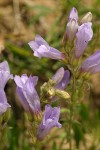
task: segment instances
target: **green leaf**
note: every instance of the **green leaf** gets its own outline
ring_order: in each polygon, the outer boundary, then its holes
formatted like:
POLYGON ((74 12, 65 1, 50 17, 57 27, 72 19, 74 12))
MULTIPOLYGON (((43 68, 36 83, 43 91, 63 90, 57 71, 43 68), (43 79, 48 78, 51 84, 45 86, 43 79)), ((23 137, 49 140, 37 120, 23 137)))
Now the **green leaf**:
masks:
POLYGON ((76 143, 77 149, 79 146, 80 141, 83 139, 83 133, 81 127, 77 122, 73 122, 73 126, 74 134, 74 138, 76 143))
POLYGON ((83 104, 80 106, 80 113, 82 120, 87 121, 88 121, 89 117, 89 112, 87 107, 83 104))
POLYGON ((5 43, 5 48, 6 48, 10 51, 11 51, 16 54, 21 56, 26 57, 31 56, 31 52, 17 46, 11 43, 5 43))

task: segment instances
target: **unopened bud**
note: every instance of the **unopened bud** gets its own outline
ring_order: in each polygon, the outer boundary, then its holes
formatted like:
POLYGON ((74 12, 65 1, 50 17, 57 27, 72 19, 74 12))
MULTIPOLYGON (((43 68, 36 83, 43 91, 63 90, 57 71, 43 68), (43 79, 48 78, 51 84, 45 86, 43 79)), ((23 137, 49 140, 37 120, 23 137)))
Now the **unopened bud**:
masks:
POLYGON ((72 19, 67 23, 65 36, 66 40, 68 38, 71 42, 73 40, 78 29, 78 24, 76 19, 72 19))
POLYGON ((91 22, 92 18, 92 14, 93 13, 89 12, 82 18, 81 23, 81 24, 89 22, 91 22))
POLYGON ((68 18, 69 20, 74 19, 78 20, 78 13, 76 8, 74 7, 73 7, 70 12, 68 18))
POLYGON ((67 92, 62 90, 56 89, 56 94, 60 97, 64 99, 66 99, 70 98, 70 96, 67 92))

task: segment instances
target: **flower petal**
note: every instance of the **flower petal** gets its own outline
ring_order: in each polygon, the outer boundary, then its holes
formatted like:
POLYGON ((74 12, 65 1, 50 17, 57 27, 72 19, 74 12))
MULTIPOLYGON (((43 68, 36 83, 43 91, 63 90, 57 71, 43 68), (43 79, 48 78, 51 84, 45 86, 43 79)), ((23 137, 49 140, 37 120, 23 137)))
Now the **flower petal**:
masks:
POLYGON ((0 63, 0 71, 6 71, 10 73, 10 71, 9 66, 7 61, 2 61, 4 62, 0 63))
POLYGON ((30 111, 32 113, 36 113, 40 112, 40 100, 38 95, 35 89, 36 83, 37 85, 38 77, 36 76, 31 77, 33 76, 28 77, 26 74, 22 75, 21 77, 19 76, 15 76, 15 79, 14 77, 15 82, 17 85, 17 94, 21 102, 21 103, 26 111, 30 111))
POLYGON ((52 108, 50 105, 46 105, 45 108, 44 116, 42 121, 40 125, 39 126, 37 133, 37 136, 39 140, 43 140, 45 137, 53 127, 57 127, 61 128, 62 125, 58 122, 60 113, 60 107, 56 107, 52 108))
POLYGON ((85 60, 82 65, 81 68, 82 71, 85 72, 95 73, 100 71, 100 50, 99 50, 85 60))
POLYGON ((70 73, 67 69, 64 73, 64 75, 62 79, 55 87, 55 88, 64 90, 69 83, 70 81, 70 73))
POLYGON ((27 112, 31 112, 30 111, 29 105, 25 96, 24 95, 22 88, 18 87, 16 88, 16 92, 22 105, 27 112))
POLYGON ((57 84, 61 81, 64 75, 64 68, 62 67, 58 69, 52 78, 53 81, 57 84))
POLYGON ((81 25, 78 29, 78 31, 76 35, 76 47, 75 54, 76 58, 79 58, 83 53, 87 46, 89 41, 92 39, 93 33, 92 28, 91 30, 92 23, 88 22, 90 23, 85 23, 81 25))
POLYGON ((5 93, 3 89, 0 89, 0 115, 6 111, 9 106, 10 108, 10 106, 7 102, 6 94, 5 93))

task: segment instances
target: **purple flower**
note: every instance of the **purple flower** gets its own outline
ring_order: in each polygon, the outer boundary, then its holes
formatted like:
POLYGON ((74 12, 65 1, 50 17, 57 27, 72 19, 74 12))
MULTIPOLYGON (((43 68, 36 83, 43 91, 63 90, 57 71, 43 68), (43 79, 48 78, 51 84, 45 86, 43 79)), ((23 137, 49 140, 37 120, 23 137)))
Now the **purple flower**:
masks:
POLYGON ((5 112, 6 112, 7 108, 11 106, 7 103, 7 102, 6 93, 5 95, 4 89, 7 82, 10 78, 14 78, 13 77, 10 73, 10 68, 9 70, 8 62, 6 61, 2 61, 4 62, 0 63, 0 115, 5 112))
POLYGON ((78 13, 76 8, 74 7, 73 7, 70 12, 69 15, 68 20, 69 20, 73 19, 78 20, 78 13))
POLYGON ((10 68, 9 70, 8 62, 6 61, 2 61, 4 62, 0 63, 0 88, 4 89, 5 86, 7 82, 11 77, 12 80, 13 77, 10 73, 10 68))
POLYGON ((59 89, 64 90, 69 83, 70 81, 70 73, 67 69, 65 72, 63 67, 59 68, 61 69, 58 69, 54 76, 53 75, 52 79, 56 84, 55 88, 59 89))
POLYGON ((66 31, 64 36, 64 40, 65 42, 68 38, 71 42, 73 40, 77 32, 78 28, 78 21, 77 23, 78 19, 78 13, 76 9, 76 8, 73 7, 70 12, 69 14, 67 26, 66 24, 66 31))
POLYGON ((58 122, 60 113, 60 107, 56 107, 52 108, 50 105, 46 105, 45 108, 45 110, 42 122, 41 123, 39 126, 37 133, 37 136, 39 140, 43 140, 47 135, 52 128, 55 127, 61 128, 63 126, 58 122))
POLYGON ((17 85, 17 89, 16 89, 18 97, 19 97, 21 103, 25 110, 33 114, 33 113, 38 114, 40 111, 40 100, 38 95, 35 89, 35 85, 37 84, 38 78, 37 76, 32 76, 34 77, 30 76, 29 78, 26 74, 22 75, 21 77, 16 75, 14 78, 14 80, 17 85))
POLYGON ((99 50, 85 60, 82 65, 80 69, 81 69, 82 73, 83 72, 95 73, 100 71, 100 50, 99 50))
POLYGON ((68 23, 67 24, 66 28, 65 39, 69 38, 69 39, 71 42, 74 38, 77 32, 78 28, 78 23, 76 19, 70 19, 68 23))
POLYGON ((39 57, 40 58, 45 57, 58 60, 60 59, 64 59, 64 54, 61 53, 61 52, 54 48, 49 46, 47 42, 39 35, 38 34, 35 38, 35 40, 28 43, 30 47, 31 47, 34 52, 34 56, 39 57))
POLYGON ((92 39, 93 33, 91 26, 92 26, 92 23, 88 22, 89 23, 85 23, 80 26, 79 25, 78 31, 76 35, 76 46, 75 44, 76 48, 75 53, 76 58, 79 58, 83 53, 87 46, 89 41, 92 39))
POLYGON ((7 102, 7 99, 5 93, 3 89, 0 89, 0 115, 4 113, 5 111, 6 113, 7 108, 11 107, 10 106, 7 102))

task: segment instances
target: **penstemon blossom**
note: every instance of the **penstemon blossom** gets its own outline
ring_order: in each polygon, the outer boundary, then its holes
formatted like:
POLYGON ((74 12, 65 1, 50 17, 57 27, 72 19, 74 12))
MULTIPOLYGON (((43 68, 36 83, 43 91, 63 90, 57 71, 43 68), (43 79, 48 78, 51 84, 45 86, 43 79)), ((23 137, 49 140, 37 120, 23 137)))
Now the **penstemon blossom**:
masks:
POLYGON ((0 88, 4 89, 4 88, 6 84, 9 79, 13 79, 13 75, 10 74, 10 71, 9 66, 7 61, 2 61, 4 62, 0 63, 0 88))
POLYGON ((90 23, 85 23, 78 27, 78 32, 76 34, 76 46, 75 44, 76 48, 75 53, 76 58, 78 58, 82 55, 84 51, 87 47, 89 41, 92 39, 93 33, 91 26, 92 26, 92 23, 88 22, 90 23))
POLYGON ((12 79, 13 77, 10 73, 10 71, 9 66, 7 61, 2 61, 4 62, 0 63, 0 115, 4 113, 5 111, 6 113, 7 108, 11 107, 10 106, 7 101, 6 95, 4 90, 5 86, 9 79, 12 79))
POLYGON ((5 111, 6 113, 7 108, 12 107, 8 104, 7 100, 6 95, 3 89, 0 88, 0 115, 4 113, 5 111))
POLYGON ((78 21, 77 23, 78 19, 78 13, 76 9, 76 8, 73 7, 70 12, 69 14, 68 21, 67 25, 66 26, 65 39, 67 39, 68 38, 71 42, 73 40, 77 32, 78 28, 78 21))
POLYGON ((100 71, 100 50, 97 51, 92 55, 85 60, 82 64, 81 68, 80 68, 82 72, 84 72, 95 73, 100 71))
POLYGON ((38 34, 35 38, 35 40, 28 43, 30 47, 31 47, 34 52, 34 56, 41 58, 41 57, 45 57, 58 60, 62 60, 66 58, 65 57, 64 54, 59 51, 58 50, 54 48, 49 46, 47 42, 39 35, 38 34))
POLYGON ((21 77, 16 75, 14 78, 14 80, 17 86, 16 91, 20 101, 22 105, 26 111, 31 113, 34 114, 34 113, 36 114, 40 113, 40 100, 35 88, 36 84, 37 84, 38 78, 37 76, 32 76, 34 77, 30 76, 29 78, 26 74, 22 75, 21 77))
POLYGON ((46 105, 45 108, 45 110, 43 118, 41 123, 38 128, 37 135, 37 136, 39 140, 43 140, 47 135, 52 128, 55 127, 61 128, 63 126, 58 122, 60 113, 60 107, 56 107, 52 108, 50 105, 46 105))

